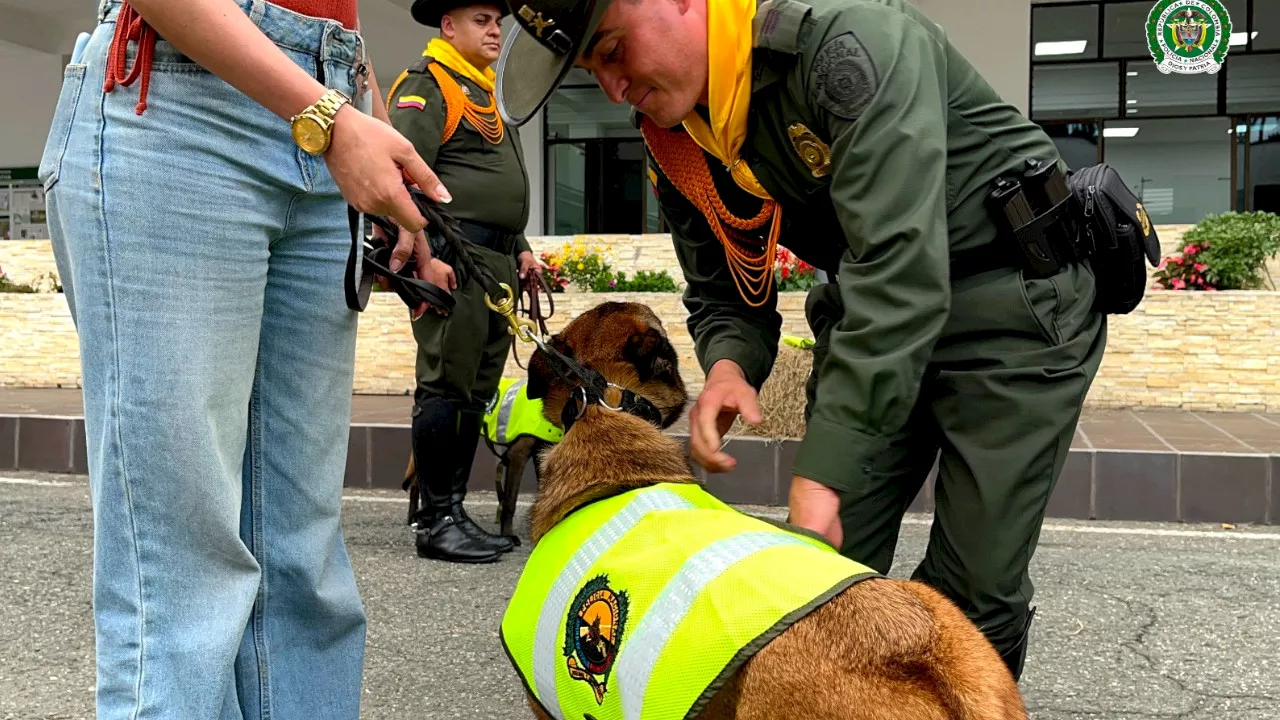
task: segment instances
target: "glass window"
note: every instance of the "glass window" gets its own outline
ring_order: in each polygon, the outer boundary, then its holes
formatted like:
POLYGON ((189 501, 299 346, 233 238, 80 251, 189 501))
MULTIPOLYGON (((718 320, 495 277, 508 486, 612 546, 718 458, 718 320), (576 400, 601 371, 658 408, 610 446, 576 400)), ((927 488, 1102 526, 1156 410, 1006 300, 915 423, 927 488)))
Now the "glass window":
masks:
POLYGON ((1032 6, 1032 20, 1033 60, 1039 62, 1067 61, 1098 58, 1098 26, 1099 10, 1097 5, 1075 5, 1058 7, 1050 5, 1032 6))
POLYGON ((1148 15, 1155 3, 1145 0, 1140 2, 1105 5, 1104 10, 1105 21, 1103 53, 1105 57, 1113 58, 1150 56, 1146 27, 1148 15))
POLYGON ((1280 110, 1280 55, 1248 55, 1228 56, 1225 70, 1227 74, 1227 111, 1231 113, 1272 112, 1280 110))
POLYGON ((1070 66, 1037 65, 1033 67, 1032 106, 1033 119, 1038 120, 1090 118, 1113 118, 1119 116, 1119 63, 1090 63, 1070 66))
POLYGON ((1191 75, 1172 73, 1167 75, 1160 72, 1152 62, 1133 61, 1126 63, 1126 117, 1174 115, 1211 115, 1217 113, 1218 75, 1204 73, 1191 75))
POLYGON ((1255 211, 1262 211, 1280 214, 1280 116, 1253 119, 1249 127, 1249 153, 1250 159, 1248 167, 1248 209, 1255 211))
POLYGON ((1053 140, 1064 162, 1074 171, 1099 162, 1099 126, 1095 123, 1056 123, 1044 125, 1045 131, 1053 140))
POLYGON ((611 103, 599 88, 593 85, 589 87, 559 88, 547 103, 546 116, 548 139, 567 139, 613 137, 640 137, 639 131, 631 125, 628 105, 611 103))
POLYGON ((1149 120, 1117 120, 1106 123, 1104 130, 1104 160, 1111 164, 1141 201, 1155 224, 1195 224, 1209 214, 1228 211, 1232 203, 1230 119, 1223 117, 1149 120))
MULTIPOLYGON (((1271 50, 1280 49, 1280 3, 1275 0, 1254 0, 1253 6, 1252 47, 1256 50, 1262 49, 1271 50)), ((1228 11, 1232 13, 1234 18, 1234 9, 1228 11)))
POLYGON ((586 183, 586 143, 557 143, 549 146, 546 156, 548 163, 548 175, 552 180, 551 219, 547 224, 555 235, 573 235, 587 232, 586 183))

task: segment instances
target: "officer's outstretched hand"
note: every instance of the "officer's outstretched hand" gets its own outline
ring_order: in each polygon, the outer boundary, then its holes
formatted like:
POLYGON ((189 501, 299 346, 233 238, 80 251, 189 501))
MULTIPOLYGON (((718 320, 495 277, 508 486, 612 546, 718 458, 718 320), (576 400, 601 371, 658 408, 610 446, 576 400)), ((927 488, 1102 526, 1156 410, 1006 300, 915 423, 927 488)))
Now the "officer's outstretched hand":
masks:
POLYGON ((795 476, 792 481, 789 494, 789 522, 794 525, 818 532, 839 549, 843 540, 843 533, 839 515, 839 498, 836 492, 829 487, 803 477, 795 476))
POLYGON ((736 459, 722 451, 722 437, 729 431, 739 414, 749 424, 759 424, 763 419, 758 405, 756 390, 746 379, 742 369, 731 360, 720 360, 712 366, 703 390, 690 412, 690 447, 692 458, 708 471, 717 473, 730 471, 736 467, 736 459))

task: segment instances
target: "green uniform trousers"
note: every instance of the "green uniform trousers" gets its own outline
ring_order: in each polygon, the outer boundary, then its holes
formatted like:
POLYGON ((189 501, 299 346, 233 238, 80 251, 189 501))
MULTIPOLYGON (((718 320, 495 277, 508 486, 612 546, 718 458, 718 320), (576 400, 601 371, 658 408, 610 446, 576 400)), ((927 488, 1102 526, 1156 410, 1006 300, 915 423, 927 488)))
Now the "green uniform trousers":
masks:
MULTIPOLYGON (((451 314, 445 318, 429 310, 411 326, 417 345, 415 403, 420 406, 428 398, 439 397, 449 401, 457 408, 482 411, 496 392, 504 370, 511 342, 507 321, 499 314, 489 309, 485 302, 485 287, 479 277, 469 277, 452 292, 457 302, 451 314)), ((476 264, 487 269, 498 282, 507 284, 515 293, 519 289, 515 259, 510 253, 505 254, 468 242, 466 246, 476 264)), ((458 267, 454 270, 461 277, 464 268, 458 267)))
MULTIPOLYGON (((947 594, 994 643, 1015 642, 1026 625, 1033 588, 1027 568, 1037 543, 1046 505, 1067 457, 1084 399, 1101 363, 1106 337, 1106 317, 1091 310, 1095 278, 1086 265, 1075 265, 1048 279, 1025 279, 1014 267, 953 282, 950 316, 934 348, 908 425, 862 468, 850 468, 854 488, 841 498, 840 513, 844 535, 842 553, 883 573, 890 571, 903 515, 920 490, 941 450, 935 489, 935 517, 925 557, 912 576, 947 594)), ((805 311, 815 335, 814 366, 820 368, 832 331, 844 313, 837 285, 827 284, 810 291, 805 311)), ((808 389, 808 404, 822 391, 811 376, 808 389)))

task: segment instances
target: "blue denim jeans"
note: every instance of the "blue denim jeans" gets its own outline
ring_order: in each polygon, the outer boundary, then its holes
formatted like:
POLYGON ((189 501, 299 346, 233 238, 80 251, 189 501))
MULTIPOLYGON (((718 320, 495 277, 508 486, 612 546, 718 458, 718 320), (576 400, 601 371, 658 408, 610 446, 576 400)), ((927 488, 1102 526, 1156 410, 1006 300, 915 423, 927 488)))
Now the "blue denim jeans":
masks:
MULTIPOLYGON (((202 718, 354 719, 359 711, 366 619, 340 525, 357 321, 344 302, 343 277, 351 240, 346 205, 323 161, 297 150, 285 122, 161 40, 155 50, 147 110, 137 115, 140 83, 103 93, 104 73, 119 3, 104 0, 92 38, 67 68, 39 173, 47 191, 49 225, 58 267, 79 335, 94 532, 93 586, 99 719, 202 718)), ((259 0, 236 0, 243 10, 293 61, 350 97, 363 41, 337 23, 305 17, 259 0)))

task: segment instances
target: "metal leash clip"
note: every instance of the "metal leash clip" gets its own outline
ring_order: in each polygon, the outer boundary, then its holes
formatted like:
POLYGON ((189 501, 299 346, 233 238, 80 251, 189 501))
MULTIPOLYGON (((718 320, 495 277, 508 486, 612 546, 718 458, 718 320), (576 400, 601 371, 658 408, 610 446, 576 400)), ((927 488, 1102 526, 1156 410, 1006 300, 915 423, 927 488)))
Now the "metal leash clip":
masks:
POLYGON ((508 332, 526 342, 540 344, 535 334, 536 327, 532 320, 516 317, 516 303, 514 293, 511 287, 505 283, 497 283, 506 296, 495 304, 490 298, 489 294, 485 293, 485 302, 489 309, 502 315, 509 322, 508 332))

